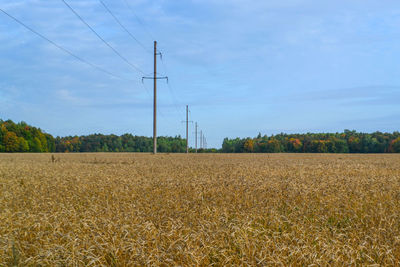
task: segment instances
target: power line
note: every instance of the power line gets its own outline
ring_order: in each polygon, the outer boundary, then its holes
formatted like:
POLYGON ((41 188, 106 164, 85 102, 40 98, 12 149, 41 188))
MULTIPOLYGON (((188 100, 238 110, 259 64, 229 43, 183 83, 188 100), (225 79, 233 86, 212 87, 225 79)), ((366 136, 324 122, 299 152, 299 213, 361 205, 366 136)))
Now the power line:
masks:
POLYGON ((136 14, 135 12, 129 3, 125 0, 123 0, 126 5, 131 11, 132 12, 136 19, 142 26, 145 30, 146 32, 152 40, 156 40, 155 39, 151 33, 146 26, 136 14))
POLYGON ((173 104, 175 108, 178 113, 181 113, 180 115, 182 115, 182 113, 180 112, 182 112, 180 108, 179 110, 179 104, 176 104, 176 100, 175 102, 174 97, 175 99, 174 95, 173 90, 169 82, 167 85, 167 86, 170 92, 170 96, 171 95, 173 100, 173 104))
POLYGON ((99 1, 108 12, 115 20, 121 27, 122 28, 127 32, 130 37, 140 45, 146 52, 151 53, 151 51, 149 50, 136 38, 134 36, 119 20, 113 13, 105 4, 102 0, 99 0, 99 1))
POLYGON ((136 66, 128 61, 125 57, 124 57, 114 48, 104 39, 82 18, 65 0, 61 0, 77 17, 80 21, 86 25, 99 39, 105 44, 118 56, 129 65, 137 71, 143 74, 144 74, 144 72, 136 66))
MULTIPOLYGON (((138 17, 133 9, 127 0, 123 0, 126 5, 131 11, 137 20, 142 26, 151 39, 155 40, 155 39, 146 26, 139 17, 138 17)), ((177 106, 179 106, 179 102, 176 97, 173 87, 169 81, 167 84, 170 94, 171 95, 173 104, 177 112, 180 113, 182 110, 177 106)), ((200 140, 201 144, 201 148, 207 147, 207 142, 205 138, 203 135, 202 131, 200 132, 201 136, 200 140)), ((165 73, 166 76, 168 76, 168 69, 166 64, 164 61, 162 56, 161 56, 161 60, 165 73)), ((198 129, 198 125, 196 121, 195 143, 196 149, 196 153, 197 151, 197 145, 198 137, 197 139, 198 129)), ((188 112, 190 112, 191 111, 187 109, 186 115, 187 117, 186 121, 188 121, 188 112)), ((157 52, 161 55, 161 53, 158 49, 157 52)), ((188 137, 188 132, 187 135, 188 137)))
MULTIPOLYGON (((165 115, 163 111, 160 107, 159 105, 157 108, 157 112, 159 113, 162 118, 167 120, 168 119, 166 115, 165 115)), ((152 97, 150 93, 150 89, 147 88, 149 87, 146 87, 145 83, 142 83, 142 85, 146 92, 150 100, 151 99, 152 101, 152 97)))
MULTIPOLYGON (((168 89, 170 93, 174 106, 178 113, 182 112, 181 111, 178 107, 180 105, 178 100, 177 99, 172 86, 169 81, 169 83, 167 83, 168 89)), ((164 69, 167 76, 168 76, 168 69, 162 57, 161 58, 162 65, 164 69)))
POLYGON ((118 75, 112 73, 90 62, 72 53, 72 52, 65 48, 59 45, 45 36, 35 30, 18 19, 13 16, 2 9, 0 7, 0 11, 19 24, 38 36, 44 40, 48 42, 60 50, 68 54, 73 57, 77 60, 87 65, 111 76, 119 79, 124 80, 124 78, 123 78, 118 75))
MULTIPOLYGON (((172 99, 173 104, 177 112, 181 114, 179 115, 183 115, 182 111, 179 108, 180 105, 179 102, 176 97, 172 86, 168 81, 167 86, 169 91, 172 99)), ((151 38, 154 39, 152 35, 148 30, 146 26, 142 21, 136 14, 131 6, 128 2, 129 1, 124 0, 125 3, 131 11, 137 20, 142 26, 151 38)), ((166 64, 165 64, 162 56, 160 58, 164 69, 166 74, 166 76, 168 76, 168 72, 166 64)), ((99 0, 103 5, 106 9, 108 9, 107 8, 102 1, 103 0, 99 0)), ((136 41, 138 40, 132 36, 136 41)), ((161 53, 158 49, 158 52, 162 55, 161 53)), ((147 50, 144 46, 143 48, 147 50)), ((120 25, 123 27, 121 24, 120 25)))
MULTIPOLYGON (((132 7, 128 2, 127 0, 123 0, 125 4, 130 10, 136 19, 143 28, 151 40, 156 40, 156 39, 149 29, 136 13, 132 7)), ((162 45, 158 47, 161 47, 161 50, 166 50, 162 48, 162 45)))
MULTIPOLYGON (((174 90, 170 82, 167 82, 167 86, 171 97, 172 102, 176 110, 179 115, 182 115, 182 110, 178 107, 180 106, 179 102, 176 97, 174 90)), ((146 26, 139 17, 138 17, 133 9, 127 0, 123 0, 127 7, 130 9, 132 13, 140 24, 141 24, 143 28, 146 32, 153 40, 155 39, 146 26)), ((168 69, 163 59, 162 54, 157 48, 156 53, 157 51, 160 55, 161 61, 167 77, 168 75, 168 69)), ((191 112, 188 109, 187 112, 191 112)), ((196 141, 197 143, 197 139, 196 137, 196 141)), ((185 120, 188 121, 188 119, 185 120)))

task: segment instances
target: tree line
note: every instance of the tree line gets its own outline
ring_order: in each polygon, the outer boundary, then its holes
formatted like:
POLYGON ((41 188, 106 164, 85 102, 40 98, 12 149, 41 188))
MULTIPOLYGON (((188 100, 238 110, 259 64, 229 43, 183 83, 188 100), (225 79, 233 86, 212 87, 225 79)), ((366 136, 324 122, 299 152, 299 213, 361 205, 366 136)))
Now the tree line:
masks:
POLYGON ((10 120, 4 121, 0 119, 0 152, 54 152, 56 149, 55 139, 49 134, 42 132, 39 128, 33 127, 24 122, 17 123, 17 124, 10 120))
MULTIPOLYGON (((119 136, 113 134, 109 135, 97 134, 93 134, 85 136, 80 136, 56 137, 55 140, 56 148, 55 152, 153 152, 153 138, 141 136, 134 136, 131 134, 126 134, 119 136)), ((186 151, 186 141, 179 136, 174 137, 157 137, 157 148, 159 152, 170 153, 182 153, 186 151)))
MULTIPOLYGON (((119 136, 111 134, 112 135, 93 134, 85 136, 76 136, 58 137, 54 138, 52 135, 45 133, 39 128, 31 126, 24 122, 16 123, 10 120, 4 121, 0 119, 0 152, 153 152, 153 139, 149 137, 139 136, 134 136, 131 134, 126 134, 119 136)), ((174 153, 182 153, 186 151, 186 140, 178 136, 174 137, 158 137, 157 147, 159 152, 174 153)))
MULTIPOLYGON (((291 153, 400 153, 400 132, 388 133, 377 132, 373 133, 365 133, 346 130, 341 133, 278 134, 269 136, 260 134, 254 138, 237 138, 233 139, 225 138, 221 149, 199 149, 198 153, 278 153, 282 152, 291 153)), ((119 136, 111 134, 111 135, 94 134, 83 136, 54 137, 38 128, 31 126, 24 122, 15 123, 10 120, 4 121, 0 119, 0 152, 116 152, 153 152, 153 139, 149 137, 126 134, 119 136)), ((170 153, 184 153, 186 149, 186 140, 177 135, 176 137, 159 137, 157 147, 159 152, 170 153)), ((195 152, 192 147, 189 152, 195 152)))
POLYGON ((400 132, 388 133, 377 132, 373 133, 364 133, 346 130, 341 133, 318 133, 296 134, 287 134, 283 133, 276 135, 269 136, 260 134, 254 138, 239 138, 233 139, 225 138, 223 142, 221 152, 224 153, 278 153, 282 152, 291 153, 400 153, 400 132))

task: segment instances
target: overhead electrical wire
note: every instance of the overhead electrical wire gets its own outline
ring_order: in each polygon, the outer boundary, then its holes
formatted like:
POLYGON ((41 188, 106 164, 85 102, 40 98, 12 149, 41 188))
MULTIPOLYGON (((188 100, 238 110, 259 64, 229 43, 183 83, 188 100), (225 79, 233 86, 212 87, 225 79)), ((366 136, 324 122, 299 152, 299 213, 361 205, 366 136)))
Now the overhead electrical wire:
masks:
POLYGON ((153 41, 156 40, 154 37, 143 22, 142 21, 136 14, 134 10, 128 2, 127 0, 123 0, 126 6, 130 9, 132 13, 135 17, 136 19, 142 26, 145 30, 146 32, 153 41))
MULTIPOLYGON (((178 101, 174 92, 174 90, 170 82, 168 82, 167 85, 168 89, 170 93, 173 104, 178 113, 182 112, 183 115, 185 115, 183 110, 181 110, 178 108, 180 105, 179 101, 178 101)), ((166 64, 165 64, 163 59, 161 58, 162 65, 167 76, 168 76, 168 70, 166 64)))
POLYGON ((81 17, 65 0, 61 0, 76 16, 79 20, 89 28, 102 42, 110 48, 113 52, 130 66, 134 69, 142 74, 144 74, 144 72, 139 68, 133 64, 123 56, 113 47, 103 38, 81 17))
MULTIPOLYGON (((95 69, 115 78, 123 80, 127 80, 132 81, 132 79, 126 79, 103 68, 94 64, 75 54, 66 48, 58 44, 42 34, 32 28, 20 20, 10 14, 4 10, 0 8, 0 11, 13 20, 22 26, 42 39, 48 42, 55 47, 79 61, 95 69)), ((131 63, 97 33, 69 4, 65 0, 61 0, 79 19, 83 23, 103 42, 115 53, 130 66, 140 73, 145 74, 143 71, 133 64, 131 63)), ((104 3, 103 1, 99 0, 107 11, 108 11, 123 29, 140 45, 148 52, 150 51, 128 31, 112 12, 104 3)), ((168 119, 163 113, 159 107, 159 113, 164 119, 168 119)), ((150 96, 148 88, 143 85, 144 88, 147 94, 150 96)), ((172 90, 169 84, 168 85, 171 94, 174 96, 172 90)), ((135 15, 139 22, 144 26, 140 19, 135 15)), ((163 64, 165 71, 166 69, 164 62, 163 64)), ((180 110, 176 107, 176 103, 174 103, 177 110, 180 110)))
MULTIPOLYGON (((161 116, 163 118, 166 120, 170 119, 171 118, 167 118, 164 114, 164 113, 160 107, 159 105, 157 108, 157 111, 161 116)), ((150 91, 145 85, 145 83, 142 83, 143 88, 144 88, 148 95, 151 100, 152 98, 151 94, 150 96, 150 91)))
POLYGON ((132 34, 120 21, 107 6, 102 0, 99 0, 99 1, 107 11, 114 19, 120 26, 124 31, 128 33, 129 36, 145 50, 149 53, 153 53, 146 47, 132 34))
POLYGON ((28 30, 35 34, 44 40, 48 42, 60 50, 68 54, 77 60, 97 70, 107 74, 115 78, 121 79, 122 80, 126 80, 126 79, 109 71, 102 68, 78 56, 73 53, 67 49, 56 43, 45 36, 24 23, 4 10, 0 8, 0 11, 28 30))
MULTIPOLYGON (((132 13, 140 24, 141 24, 143 28, 152 39, 155 40, 150 32, 146 26, 139 17, 138 17, 133 9, 127 0, 123 0, 126 6, 130 9, 132 13)), ((184 111, 183 110, 179 110, 178 105, 179 105, 179 101, 177 101, 174 91, 172 87, 169 82, 167 84, 172 100, 174 106, 178 113, 182 112, 183 116, 184 115, 184 111)), ((129 31, 126 30, 126 29, 118 20, 106 6, 103 2, 102 0, 99 0, 103 5, 124 29, 131 35, 129 31)), ((163 59, 162 55, 161 58, 162 64, 166 73, 168 75, 168 71, 163 59)), ((137 39, 132 36, 135 41, 137 41, 137 39)), ((144 47, 142 48, 146 49, 147 51, 149 50, 144 47)), ((161 55, 161 53, 159 50, 158 53, 159 51, 161 55)))
MULTIPOLYGON (((123 0, 125 4, 134 16, 139 23, 143 28, 147 34, 149 38, 153 41, 156 40, 156 39, 149 29, 136 13, 132 7, 128 2, 127 0, 123 0)), ((162 46, 163 45, 158 44, 158 48, 162 48, 160 49, 163 50, 164 50, 162 46)), ((161 52, 159 51, 161 50, 157 49, 157 52, 161 52)))
MULTIPOLYGON (((144 30, 146 31, 150 38, 154 39, 155 40, 145 24, 142 21, 136 14, 135 12, 127 0, 123 0, 126 6, 130 9, 132 13, 140 24, 141 24, 144 30)), ((172 100, 174 106, 178 113, 182 113, 184 116, 184 111, 179 109, 178 106, 179 106, 179 102, 176 97, 173 89, 169 81, 167 84, 172 100)), ((161 61, 166 74, 167 77, 168 75, 168 71, 165 63, 164 62, 163 57, 161 57, 161 61)), ((160 54, 162 52, 157 49, 160 54)), ((98 0, 101 2, 102 2, 102 0, 98 0)))

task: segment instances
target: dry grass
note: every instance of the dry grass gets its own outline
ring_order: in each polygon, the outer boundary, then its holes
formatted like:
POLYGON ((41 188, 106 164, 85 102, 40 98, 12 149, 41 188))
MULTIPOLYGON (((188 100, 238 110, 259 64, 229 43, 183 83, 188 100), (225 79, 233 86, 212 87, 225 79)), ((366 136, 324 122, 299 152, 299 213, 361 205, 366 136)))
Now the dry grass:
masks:
POLYGON ((15 265, 69 266, 86 265, 130 266, 135 265, 193 265, 197 266, 216 265, 343 265, 400 265, 400 155, 166 155, 126 154, 69 154, 57 155, 54 164, 49 154, 31 154, 11 155, 1 154, 0 159, 0 266, 15 265))

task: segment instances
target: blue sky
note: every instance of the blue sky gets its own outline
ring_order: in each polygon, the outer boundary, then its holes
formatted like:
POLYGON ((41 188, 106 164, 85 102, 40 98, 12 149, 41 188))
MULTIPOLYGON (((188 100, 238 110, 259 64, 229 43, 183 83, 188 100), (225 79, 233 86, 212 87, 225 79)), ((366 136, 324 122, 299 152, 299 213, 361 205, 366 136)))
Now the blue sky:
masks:
MULTIPOLYGON (((184 114, 185 104, 190 106, 192 120, 197 122, 206 135, 209 146, 220 147, 224 137, 244 137, 283 132, 333 132, 351 129, 368 132, 399 130, 400 120, 400 1, 343 0, 329 1, 305 0, 270 1, 226 0, 102 0, 135 37, 151 51, 155 37, 163 54, 163 62, 159 61, 159 74, 169 76, 170 88, 163 81, 159 81, 159 135, 185 135, 184 114)), ((25 29, 1 13, 0 20, 0 118, 27 122, 55 135, 81 135, 90 133, 152 135, 152 81, 141 82, 142 74, 136 71, 118 57, 92 33, 61 1, 30 0, 0 1, 0 7, 50 39, 86 60, 122 77, 117 79, 81 63, 25 29)), ((131 62, 150 75, 152 71, 153 56, 134 41, 115 21, 97 0, 67 0, 69 4, 106 40, 131 62)), ((193 133, 190 144, 194 145, 193 133)))

